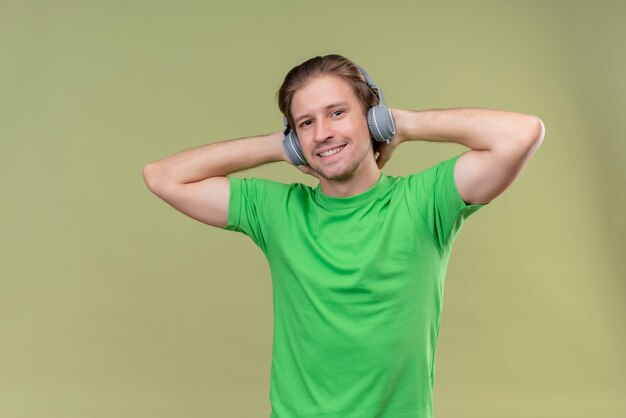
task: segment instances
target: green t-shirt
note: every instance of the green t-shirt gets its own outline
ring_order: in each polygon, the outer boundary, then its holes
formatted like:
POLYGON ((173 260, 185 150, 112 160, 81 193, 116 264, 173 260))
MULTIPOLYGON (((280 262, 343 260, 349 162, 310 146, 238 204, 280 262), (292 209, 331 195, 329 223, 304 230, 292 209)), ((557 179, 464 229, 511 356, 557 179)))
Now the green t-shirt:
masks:
POLYGON ((485 204, 469 205, 462 200, 454 181, 454 165, 460 154, 419 173, 397 177, 382 174, 377 183, 364 193, 348 197, 332 197, 301 183, 285 184, 265 179, 230 177, 230 196, 227 229, 244 233, 264 252, 271 270, 273 291, 274 332, 270 386, 271 418, 428 418, 432 416, 435 356, 443 299, 444 279, 452 244, 464 220, 485 204))

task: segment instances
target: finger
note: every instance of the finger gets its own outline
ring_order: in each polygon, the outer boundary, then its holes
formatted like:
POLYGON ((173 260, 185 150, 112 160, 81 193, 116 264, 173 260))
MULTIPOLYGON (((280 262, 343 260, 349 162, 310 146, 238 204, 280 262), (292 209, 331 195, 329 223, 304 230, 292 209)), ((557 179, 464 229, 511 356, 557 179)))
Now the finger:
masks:
POLYGON ((310 175, 315 177, 319 179, 320 178, 317 172, 309 166, 307 165, 301 165, 297 167, 303 172, 310 175))
POLYGON ((388 159, 388 158, 386 155, 380 154, 378 159, 377 160, 377 164, 379 169, 383 167, 386 163, 388 159))

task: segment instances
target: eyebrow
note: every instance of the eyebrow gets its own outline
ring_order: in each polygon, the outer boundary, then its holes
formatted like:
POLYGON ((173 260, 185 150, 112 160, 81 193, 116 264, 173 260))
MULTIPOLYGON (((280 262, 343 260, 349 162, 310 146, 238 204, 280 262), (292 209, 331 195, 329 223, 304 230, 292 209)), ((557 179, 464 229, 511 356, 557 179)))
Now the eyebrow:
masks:
MULTIPOLYGON (((336 103, 330 104, 324 107, 325 110, 328 110, 335 107, 342 106, 348 106, 348 103, 346 102, 340 102, 336 103)), ((312 116, 310 114, 306 114, 299 117, 295 120, 295 124, 298 124, 300 120, 304 119, 304 118, 312 116)))

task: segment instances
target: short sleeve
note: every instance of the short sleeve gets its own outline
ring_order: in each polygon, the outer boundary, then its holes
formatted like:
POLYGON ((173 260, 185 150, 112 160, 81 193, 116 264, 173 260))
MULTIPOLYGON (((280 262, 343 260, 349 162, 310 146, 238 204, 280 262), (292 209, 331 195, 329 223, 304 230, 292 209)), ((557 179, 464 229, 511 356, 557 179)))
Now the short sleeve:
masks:
POLYGON ((267 239, 270 226, 272 211, 272 205, 276 203, 276 194, 284 185, 267 179, 251 178, 241 178, 229 177, 230 185, 230 190, 228 214, 228 220, 223 229, 233 231, 240 232, 250 237, 257 246, 265 252, 267 247, 267 239))
POLYGON ((435 243, 440 251, 448 250, 460 230, 464 222, 468 218, 482 207, 490 203, 478 204, 467 204, 462 198, 457 188, 454 176, 455 165, 462 153, 413 176, 412 180, 416 192, 417 206, 435 243))

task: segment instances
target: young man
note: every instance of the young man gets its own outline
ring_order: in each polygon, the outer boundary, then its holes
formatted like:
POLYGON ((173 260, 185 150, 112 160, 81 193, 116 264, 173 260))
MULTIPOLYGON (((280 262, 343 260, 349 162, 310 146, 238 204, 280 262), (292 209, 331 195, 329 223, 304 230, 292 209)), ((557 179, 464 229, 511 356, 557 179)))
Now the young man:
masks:
POLYGON ((445 273, 453 242, 466 218, 499 195, 513 182, 543 140, 544 124, 534 115, 475 108, 416 111, 390 109, 397 130, 389 142, 375 142, 368 126, 367 110, 379 102, 379 97, 356 65, 346 58, 333 54, 308 60, 290 71, 278 93, 280 109, 298 139, 305 164, 296 167, 320 180, 316 189, 299 183, 285 184, 264 179, 227 177, 234 172, 272 162, 285 161, 295 165, 284 147, 285 132, 214 143, 189 150, 144 166, 144 178, 150 190, 179 211, 206 224, 247 234, 267 257, 272 274, 274 309, 274 334, 270 395, 273 418, 431 418, 436 348, 442 305, 445 273), (404 177, 389 176, 380 171, 398 146, 408 140, 454 141, 472 149, 420 172, 404 177))

